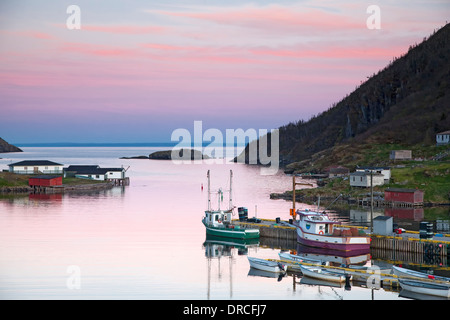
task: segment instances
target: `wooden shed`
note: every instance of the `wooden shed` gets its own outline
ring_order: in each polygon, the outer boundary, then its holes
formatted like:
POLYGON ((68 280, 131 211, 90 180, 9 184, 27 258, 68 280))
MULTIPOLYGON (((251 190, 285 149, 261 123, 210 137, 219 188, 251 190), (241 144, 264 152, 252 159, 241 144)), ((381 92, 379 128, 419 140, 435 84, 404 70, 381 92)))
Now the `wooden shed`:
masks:
POLYGON ((416 189, 394 188, 389 188, 385 190, 385 201, 392 202, 406 203, 413 204, 421 204, 423 203, 424 193, 422 190, 416 189))
POLYGON ((41 187, 58 186, 62 185, 62 176, 38 175, 40 176, 29 177, 29 186, 32 187, 36 186, 37 187, 41 187))

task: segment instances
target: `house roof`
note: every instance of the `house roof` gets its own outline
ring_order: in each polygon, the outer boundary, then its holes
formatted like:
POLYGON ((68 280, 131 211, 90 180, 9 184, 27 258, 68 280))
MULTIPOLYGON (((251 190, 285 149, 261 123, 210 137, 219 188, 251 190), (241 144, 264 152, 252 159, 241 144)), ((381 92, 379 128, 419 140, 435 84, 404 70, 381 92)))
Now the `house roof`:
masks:
POLYGON ((98 168, 100 167, 93 168, 89 168, 89 167, 78 171, 76 171, 76 174, 105 174, 108 172, 120 172, 124 171, 124 168, 98 168))
POLYGON ((388 188, 384 191, 392 192, 396 192, 413 193, 417 191, 422 192, 424 191, 417 189, 400 188, 388 188))
MULTIPOLYGON (((358 171, 356 172, 350 173, 350 176, 369 176, 372 174, 370 172, 362 171, 358 171)), ((375 173, 372 173, 373 176, 383 176, 383 177, 385 176, 379 173, 373 172, 375 173)))
POLYGON ((449 130, 442 132, 436 134, 441 135, 445 135, 450 134, 450 130, 449 130))
POLYGON ((61 164, 46 160, 26 160, 22 161, 10 164, 8 166, 12 167, 13 166, 62 166, 62 164, 61 164))
POLYGON ((33 176, 29 178, 32 179, 46 179, 50 180, 52 179, 59 178, 62 176, 52 175, 40 175, 36 176, 33 176))
POLYGON ((99 168, 99 165, 69 165, 68 167, 63 169, 65 171, 72 171, 76 172, 86 170, 90 170, 94 169, 99 168))

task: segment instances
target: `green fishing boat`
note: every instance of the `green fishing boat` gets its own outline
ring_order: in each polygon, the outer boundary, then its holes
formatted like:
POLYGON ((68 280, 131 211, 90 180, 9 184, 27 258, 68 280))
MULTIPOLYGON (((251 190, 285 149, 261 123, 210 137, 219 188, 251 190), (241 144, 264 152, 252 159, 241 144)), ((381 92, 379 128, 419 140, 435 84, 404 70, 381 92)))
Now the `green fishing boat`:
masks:
POLYGON ((230 187, 229 208, 225 210, 220 209, 220 204, 223 197, 223 192, 220 188, 217 193, 219 197, 218 206, 218 210, 211 210, 210 173, 209 169, 207 173, 208 183, 208 210, 205 211, 205 216, 201 219, 206 229, 206 233, 209 235, 240 239, 252 239, 259 238, 260 234, 258 229, 243 228, 243 227, 232 225, 232 219, 233 209, 231 192, 232 186, 232 172, 230 169, 230 187))

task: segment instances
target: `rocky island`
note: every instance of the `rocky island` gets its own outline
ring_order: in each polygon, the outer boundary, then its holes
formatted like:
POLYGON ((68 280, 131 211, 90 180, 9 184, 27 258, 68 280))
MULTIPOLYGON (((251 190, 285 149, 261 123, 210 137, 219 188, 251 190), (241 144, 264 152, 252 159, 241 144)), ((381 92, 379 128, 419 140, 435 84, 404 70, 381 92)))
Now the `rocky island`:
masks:
POLYGON ((10 144, 4 140, 5 139, 0 138, 0 153, 18 152, 23 152, 21 149, 15 146, 10 144))
MULTIPOLYGON (((172 150, 165 150, 161 151, 157 151, 152 153, 147 156, 120 157, 122 158, 119 159, 139 159, 162 160, 172 160, 172 150)), ((186 153, 190 153, 190 160, 210 159, 210 157, 206 155, 205 155, 200 151, 192 149, 180 149, 179 152, 179 156, 181 160, 186 160, 188 159, 184 159, 186 153)))

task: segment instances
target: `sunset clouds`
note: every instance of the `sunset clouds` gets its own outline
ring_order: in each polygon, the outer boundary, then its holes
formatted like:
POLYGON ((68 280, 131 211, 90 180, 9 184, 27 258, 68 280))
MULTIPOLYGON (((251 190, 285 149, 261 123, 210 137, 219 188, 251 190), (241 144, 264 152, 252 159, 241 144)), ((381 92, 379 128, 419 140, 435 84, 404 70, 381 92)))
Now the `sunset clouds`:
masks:
POLYGON ((209 126, 217 128, 274 128, 299 119, 306 119, 324 110, 350 92, 365 79, 408 50, 409 45, 420 42, 434 30, 444 25, 449 12, 447 1, 381 1, 377 4, 381 10, 381 30, 369 30, 366 25, 368 6, 373 3, 341 1, 271 1, 249 2, 233 0, 225 2, 213 1, 110 1, 102 3, 84 0, 77 3, 81 10, 81 30, 67 30, 66 25, 68 3, 52 1, 40 5, 30 1, 19 1, 0 5, 4 14, 0 22, 0 100, 0 135, 13 142, 53 141, 58 138, 67 141, 97 141, 97 131, 110 132, 110 141, 168 141, 172 131, 179 127, 189 128, 194 120, 202 120, 209 126), (57 137, 46 131, 31 135, 27 129, 33 121, 64 121, 66 130, 57 137), (74 115, 87 113, 91 116, 82 118, 87 127, 81 134, 76 129, 80 120, 74 115), (123 133, 114 129, 118 124, 130 129, 123 133), (136 125, 145 126, 148 130, 134 130, 136 125))

